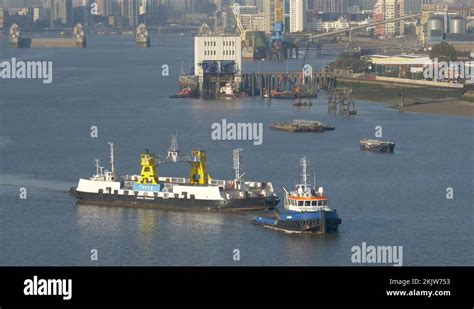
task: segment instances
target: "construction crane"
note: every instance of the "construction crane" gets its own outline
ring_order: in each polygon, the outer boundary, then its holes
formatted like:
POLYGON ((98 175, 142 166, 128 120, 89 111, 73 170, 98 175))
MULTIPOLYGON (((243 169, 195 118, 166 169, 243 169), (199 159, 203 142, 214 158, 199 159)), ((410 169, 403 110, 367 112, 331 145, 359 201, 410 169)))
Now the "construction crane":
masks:
POLYGON ((237 27, 238 27, 241 38, 241 40, 243 44, 243 46, 248 46, 248 42, 246 37, 248 29, 247 31, 243 26, 241 19, 240 12, 240 4, 236 3, 235 3, 232 10, 236 21, 237 27))
POLYGON ((272 35, 270 48, 272 53, 272 58, 276 60, 282 60, 285 56, 284 54, 285 50, 284 41, 285 39, 283 35, 284 28, 283 17, 283 11, 282 0, 275 0, 275 23, 273 31, 273 35, 272 35))

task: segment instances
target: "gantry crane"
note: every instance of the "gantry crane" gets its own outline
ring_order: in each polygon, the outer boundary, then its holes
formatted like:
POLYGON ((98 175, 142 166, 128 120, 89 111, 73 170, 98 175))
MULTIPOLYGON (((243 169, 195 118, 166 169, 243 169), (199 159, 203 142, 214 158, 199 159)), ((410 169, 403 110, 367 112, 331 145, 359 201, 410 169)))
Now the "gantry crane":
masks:
POLYGON ((235 3, 232 8, 233 14, 235 18, 237 26, 238 27, 241 38, 241 40, 243 44, 243 46, 248 46, 248 42, 246 37, 248 29, 247 31, 243 26, 241 19, 240 12, 240 4, 236 3, 235 3))
POLYGON ((141 174, 138 183, 143 184, 158 184, 158 174, 157 165, 168 163, 187 162, 191 165, 189 176, 190 182, 194 185, 207 185, 211 180, 211 178, 207 171, 207 165, 206 167, 207 158, 203 150, 193 150, 191 155, 180 155, 179 152, 176 135, 172 135, 172 139, 171 146, 166 157, 156 156, 147 150, 146 152, 141 154, 141 174))

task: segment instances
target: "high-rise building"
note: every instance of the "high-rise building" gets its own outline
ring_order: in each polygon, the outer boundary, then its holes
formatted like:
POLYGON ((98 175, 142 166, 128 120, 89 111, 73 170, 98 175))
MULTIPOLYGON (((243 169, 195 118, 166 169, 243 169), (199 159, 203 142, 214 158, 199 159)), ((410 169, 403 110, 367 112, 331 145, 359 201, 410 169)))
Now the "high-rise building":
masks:
POLYGON ((244 29, 248 30, 259 31, 264 31, 263 15, 264 14, 259 12, 257 7, 255 6, 239 6, 237 10, 237 13, 240 18, 240 20, 244 29))
MULTIPOLYGON (((392 19, 400 17, 404 15, 404 0, 379 0, 376 4, 376 9, 374 9, 374 13, 377 9, 382 15, 383 19, 392 19)), ((404 34, 404 21, 398 21, 396 22, 386 23, 386 24, 376 27, 376 34, 380 36, 399 36, 404 34)))
POLYGON ((263 0, 263 4, 264 24, 264 31, 267 33, 271 33, 274 25, 275 23, 275 0, 263 0))
POLYGON ((314 0, 313 7, 315 11, 326 13, 347 13, 348 11, 348 4, 349 0, 314 0))
POLYGON ((112 15, 112 0, 96 0, 95 2, 97 5, 99 15, 106 16, 112 15))
POLYGON ((56 0, 56 20, 61 22, 63 24, 71 24, 72 22, 72 0, 56 0))
POLYGON ((72 4, 72 0, 43 0, 43 8, 50 8, 51 27, 53 28, 55 25, 55 23, 68 24, 72 24, 72 11, 73 9, 72 4))
POLYGON ((290 0, 290 32, 294 33, 297 32, 301 32, 304 30, 305 24, 305 5, 304 0, 290 0))
POLYGON ((142 2, 142 0, 120 0, 119 4, 121 9, 121 15, 125 18, 128 23, 128 26, 132 28, 138 26, 138 18, 140 10, 140 5, 142 2))
MULTIPOLYGON (((283 17, 284 15, 285 0, 263 0, 263 9, 264 27, 264 31, 267 33, 271 33, 274 29, 275 24, 277 21, 277 9, 278 7, 282 9, 283 17)), ((284 20, 281 20, 277 22, 283 22, 284 24, 284 20)))

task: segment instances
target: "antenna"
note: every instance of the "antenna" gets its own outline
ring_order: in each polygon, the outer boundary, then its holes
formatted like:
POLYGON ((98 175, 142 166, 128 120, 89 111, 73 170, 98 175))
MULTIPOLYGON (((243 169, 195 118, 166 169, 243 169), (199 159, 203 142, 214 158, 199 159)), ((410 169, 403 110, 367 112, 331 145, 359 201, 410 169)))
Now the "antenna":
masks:
MULTIPOLYGON (((316 189, 316 172, 315 163, 313 166, 313 188, 316 189)), ((314 162, 316 162, 316 154, 314 154, 314 162)))
POLYGON ((300 160, 300 164, 302 168, 302 172, 301 177, 302 175, 302 181, 305 189, 306 191, 307 183, 307 176, 308 178, 307 169, 308 162, 305 156, 300 160))
POLYGON ((176 162, 178 158, 179 154, 179 149, 177 139, 177 131, 176 133, 172 133, 171 137, 171 143, 170 147, 168 151, 168 158, 172 159, 174 163, 175 162, 176 162))
POLYGON ((99 176, 100 160, 96 158, 94 158, 94 166, 96 169, 96 175, 99 176))
POLYGON ((233 150, 233 168, 235 171, 235 178, 236 180, 240 180, 240 179, 243 175, 240 174, 240 164, 241 166, 240 157, 240 152, 244 149, 240 148, 238 149, 233 150))
POLYGON ((172 133, 172 138, 171 142, 170 151, 174 152, 178 152, 179 150, 177 140, 177 132, 173 134, 172 133))
POLYGON ((115 178, 115 172, 114 155, 114 143, 110 142, 108 143, 110 146, 110 156, 111 172, 113 177, 115 178))

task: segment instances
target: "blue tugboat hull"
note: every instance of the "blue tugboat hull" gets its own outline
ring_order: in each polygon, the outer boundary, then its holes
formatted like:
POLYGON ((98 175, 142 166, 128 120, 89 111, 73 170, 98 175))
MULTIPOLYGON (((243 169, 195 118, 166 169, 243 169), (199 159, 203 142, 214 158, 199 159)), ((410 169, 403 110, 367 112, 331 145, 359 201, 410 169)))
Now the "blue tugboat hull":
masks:
POLYGON ((291 212, 281 214, 277 217, 258 217, 254 220, 254 224, 283 231, 290 233, 318 233, 337 232, 339 226, 342 222, 336 211, 324 211, 323 217, 320 211, 318 212, 305 213, 291 212))

